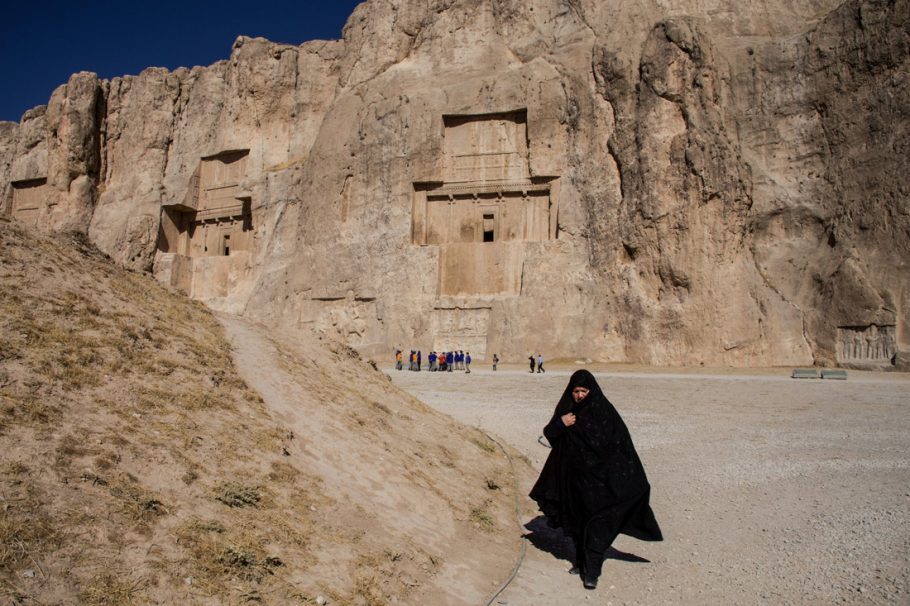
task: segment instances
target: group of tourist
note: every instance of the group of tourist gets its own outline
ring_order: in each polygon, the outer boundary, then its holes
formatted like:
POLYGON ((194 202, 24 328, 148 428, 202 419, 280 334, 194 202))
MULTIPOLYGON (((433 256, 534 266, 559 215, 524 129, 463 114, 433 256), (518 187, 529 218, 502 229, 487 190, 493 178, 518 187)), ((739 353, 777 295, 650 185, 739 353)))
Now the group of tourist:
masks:
MULTIPOLYGON (((441 371, 448 372, 460 370, 470 374, 471 356, 469 352, 459 350, 443 352, 431 351, 427 357, 428 365, 427 370, 431 372, 441 371)), ((408 370, 418 372, 422 370, 423 356, 421 350, 410 350, 408 358, 408 370)), ((530 372, 545 373, 544 362, 542 354, 529 354, 530 372)), ((403 351, 395 349, 395 370, 403 370, 405 364, 403 351)), ((492 368, 495 372, 500 361, 498 354, 494 353, 492 357, 492 368)))
MULTIPOLYGON (((457 369, 470 374, 471 357, 470 352, 456 351, 438 352, 432 351, 427 355, 428 366, 427 370, 431 372, 441 371, 446 372, 452 372, 457 369)), ((411 350, 409 355, 408 370, 420 372, 422 367, 422 352, 418 350, 411 350)), ((404 366, 403 352, 397 349, 395 355, 395 370, 402 370, 404 366)))

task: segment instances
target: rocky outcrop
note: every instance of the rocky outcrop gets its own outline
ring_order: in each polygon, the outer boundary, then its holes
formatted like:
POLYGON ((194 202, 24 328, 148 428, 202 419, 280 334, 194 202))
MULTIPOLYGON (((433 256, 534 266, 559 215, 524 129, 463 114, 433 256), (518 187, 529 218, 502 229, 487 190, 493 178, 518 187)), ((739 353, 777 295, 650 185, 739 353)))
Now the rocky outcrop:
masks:
POLYGON ((0 168, 9 212, 45 227, 83 229, 97 245, 127 266, 148 270, 197 299, 279 325, 305 325, 334 334, 369 355, 385 355, 393 347, 471 350, 476 359, 495 352, 508 361, 522 359, 532 350, 559 357, 667 364, 810 364, 894 368, 910 348, 910 210, 908 206, 908 1, 821 0, 805 3, 722 3, 707 13, 696 1, 675 4, 538 0, 530 2, 369 0, 353 11, 340 42, 310 42, 298 47, 240 37, 227 62, 171 72, 156 68, 108 82, 78 73, 41 108, 0 130, 0 168))
POLYGON ((95 74, 83 72, 71 76, 68 83, 55 90, 47 106, 35 108, 24 115, 18 129, 7 129, 15 138, 4 140, 0 148, 11 149, 15 140, 15 155, 5 175, 4 188, 7 206, 11 206, 16 188, 26 191, 27 221, 52 230, 86 230, 91 219, 99 181, 101 121, 104 111, 104 101, 99 80, 95 74), (42 201, 36 206, 39 196, 42 201))

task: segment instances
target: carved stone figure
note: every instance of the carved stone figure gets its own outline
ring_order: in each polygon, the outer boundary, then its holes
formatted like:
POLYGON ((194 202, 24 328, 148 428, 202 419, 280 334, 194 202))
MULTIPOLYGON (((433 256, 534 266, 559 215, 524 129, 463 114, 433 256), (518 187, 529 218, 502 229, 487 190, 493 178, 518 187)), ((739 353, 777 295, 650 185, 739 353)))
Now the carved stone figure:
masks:
POLYGON ((895 353, 896 326, 879 326, 874 324, 866 327, 843 327, 838 330, 838 361, 842 363, 879 366, 892 364, 895 353))

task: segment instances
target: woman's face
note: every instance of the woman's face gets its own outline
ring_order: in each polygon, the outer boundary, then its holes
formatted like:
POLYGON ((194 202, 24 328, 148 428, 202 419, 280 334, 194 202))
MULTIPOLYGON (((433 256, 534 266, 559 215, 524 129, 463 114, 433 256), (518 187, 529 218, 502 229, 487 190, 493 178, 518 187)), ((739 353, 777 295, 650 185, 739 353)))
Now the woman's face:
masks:
POLYGON ((572 396, 575 402, 578 403, 584 399, 588 395, 590 390, 587 388, 579 386, 572 389, 572 396))

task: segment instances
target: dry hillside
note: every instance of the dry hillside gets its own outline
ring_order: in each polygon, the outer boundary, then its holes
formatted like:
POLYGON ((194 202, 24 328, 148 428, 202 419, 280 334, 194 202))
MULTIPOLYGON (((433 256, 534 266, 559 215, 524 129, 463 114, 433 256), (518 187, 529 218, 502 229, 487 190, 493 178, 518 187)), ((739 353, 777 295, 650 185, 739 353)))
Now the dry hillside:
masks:
POLYGON ((517 550, 512 474, 505 454, 483 434, 432 411, 398 389, 353 351, 311 334, 273 336, 233 318, 221 318, 229 332, 201 305, 163 289, 149 276, 122 270, 77 235, 40 236, 0 219, 0 525, 0 599, 11 604, 228 603, 311 604, 321 596, 331 604, 478 603, 509 573, 517 550))

